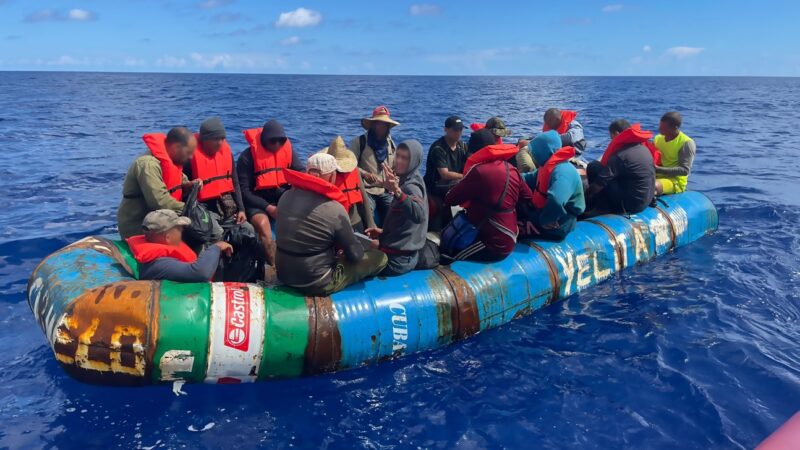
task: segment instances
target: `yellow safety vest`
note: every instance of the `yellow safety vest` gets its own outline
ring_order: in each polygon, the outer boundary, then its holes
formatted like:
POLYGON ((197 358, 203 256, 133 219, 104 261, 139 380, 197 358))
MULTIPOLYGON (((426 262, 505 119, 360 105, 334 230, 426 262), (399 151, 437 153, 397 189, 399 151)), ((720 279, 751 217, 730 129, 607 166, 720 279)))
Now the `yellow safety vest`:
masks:
MULTIPOLYGON (((661 167, 677 167, 679 159, 679 153, 684 144, 693 140, 689 137, 679 130, 678 136, 674 139, 670 141, 666 141, 665 137, 660 134, 655 137, 654 143, 661 154, 661 167)), ((680 189, 676 191, 681 192, 685 191, 688 183, 688 175, 684 176, 679 176, 672 178, 680 189)))

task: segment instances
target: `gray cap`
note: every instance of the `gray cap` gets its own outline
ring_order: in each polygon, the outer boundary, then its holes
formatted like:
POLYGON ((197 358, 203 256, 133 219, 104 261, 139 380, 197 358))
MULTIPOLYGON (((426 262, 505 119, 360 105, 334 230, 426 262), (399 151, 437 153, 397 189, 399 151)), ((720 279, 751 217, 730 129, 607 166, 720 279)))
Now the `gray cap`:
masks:
POLYGON ((174 211, 166 209, 162 209, 148 213, 143 220, 142 227, 144 231, 157 232, 165 232, 173 228, 180 226, 187 226, 191 224, 191 220, 187 217, 180 216, 174 211))
POLYGON ((219 117, 211 117, 201 123, 199 131, 199 137, 201 141, 216 139, 226 139, 226 131, 219 117))

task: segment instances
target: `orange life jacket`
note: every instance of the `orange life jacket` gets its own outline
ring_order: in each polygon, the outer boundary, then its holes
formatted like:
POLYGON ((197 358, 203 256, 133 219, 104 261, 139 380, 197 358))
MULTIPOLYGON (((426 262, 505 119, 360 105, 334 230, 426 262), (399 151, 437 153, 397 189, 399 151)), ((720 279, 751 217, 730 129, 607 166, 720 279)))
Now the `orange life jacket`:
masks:
POLYGON ((653 157, 655 165, 659 165, 661 158, 660 153, 655 146, 649 139, 653 136, 652 132, 641 129, 640 124, 637 123, 632 125, 628 129, 624 130, 612 140, 603 154, 600 161, 603 166, 607 165, 609 159, 618 151, 623 148, 636 144, 642 144, 646 146, 653 157))
MULTIPOLYGON (((560 136, 568 131, 569 125, 576 118, 578 114, 577 112, 568 110, 562 110, 561 113, 561 122, 559 126, 556 130, 560 136)), ((542 129, 543 132, 549 131, 552 129, 545 123, 542 129)))
POLYGON ((285 170, 291 166, 292 160, 292 146, 290 140, 287 139, 283 146, 277 152, 272 152, 265 149, 261 144, 261 128, 254 128, 243 131, 245 138, 249 144, 253 159, 254 169, 256 179, 255 186, 255 190, 273 189, 288 184, 285 175, 285 170))
POLYGON ((174 258, 186 263, 194 263, 197 259, 197 255, 188 245, 183 242, 178 246, 148 242, 144 235, 136 235, 126 240, 136 261, 143 264, 151 262, 159 258, 166 257, 174 258))
POLYGON ((518 153, 519 149, 516 145, 510 144, 496 144, 492 145, 489 145, 472 154, 467 160, 462 174, 466 175, 472 167, 478 164, 499 160, 505 161, 514 156, 518 153))
POLYGON ((550 180, 553 171, 558 164, 566 162, 575 157, 575 148, 571 146, 567 146, 561 148, 554 153, 541 168, 537 169, 536 185, 533 194, 532 203, 538 210, 545 207, 547 199, 547 192, 549 188, 550 180))
POLYGON ((331 200, 338 202, 345 208, 345 211, 349 211, 350 205, 347 196, 343 193, 339 187, 320 178, 306 173, 286 169, 283 171, 287 181, 292 187, 316 193, 324 196, 331 200))
POLYGON ((361 193, 360 186, 361 178, 358 170, 356 169, 347 173, 341 173, 337 172, 335 183, 338 188, 344 193, 350 206, 352 206, 363 202, 363 198, 361 193))
POLYGON ((227 141, 223 140, 220 148, 212 157, 204 152, 198 135, 196 134, 198 145, 191 161, 191 171, 194 178, 200 178, 203 182, 203 186, 198 195, 198 200, 205 201, 218 198, 224 194, 234 192, 232 154, 231 149, 227 141))
POLYGON ((182 201, 182 191, 183 171, 182 167, 174 163, 167 153, 165 141, 167 136, 162 133, 147 133, 142 138, 153 156, 159 160, 161 167, 163 180, 168 191, 173 198, 178 201, 182 201))

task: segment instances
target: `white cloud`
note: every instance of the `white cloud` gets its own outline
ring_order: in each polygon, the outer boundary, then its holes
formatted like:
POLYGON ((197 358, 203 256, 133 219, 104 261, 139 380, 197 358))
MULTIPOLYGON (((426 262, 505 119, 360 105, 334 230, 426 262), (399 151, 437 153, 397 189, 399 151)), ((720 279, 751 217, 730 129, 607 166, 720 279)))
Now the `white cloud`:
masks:
POLYGON ((604 13, 611 13, 618 12, 622 10, 624 6, 623 4, 611 4, 603 7, 601 11, 604 13))
POLYGON ((650 52, 652 49, 653 48, 649 45, 644 45, 642 49, 643 52, 650 52))
POLYGON ((542 51, 540 47, 520 46, 521 47, 501 48, 493 48, 473 50, 462 52, 455 52, 429 55, 426 59, 430 62, 438 64, 462 64, 468 62, 470 65, 481 66, 488 62, 500 60, 513 60, 523 56, 538 53, 542 51))
POLYGON ((51 60, 46 63, 49 65, 58 65, 56 66, 65 65, 76 65, 81 64, 81 61, 69 55, 62 55, 61 57, 54 60, 51 60))
POLYGON ((322 14, 317 11, 304 8, 302 7, 292 11, 281 13, 278 19, 275 23, 275 26, 280 28, 285 27, 294 27, 298 28, 318 25, 322 20, 322 14))
POLYGON ((190 61, 194 67, 209 70, 246 70, 269 69, 284 67, 288 64, 283 58, 260 54, 233 54, 229 53, 209 54, 194 52, 189 55, 190 61))
POLYGON ((185 58, 167 55, 157 59, 156 61, 156 65, 161 67, 174 68, 181 68, 186 66, 187 62, 185 58))
POLYGON ((123 61, 123 65, 129 67, 138 67, 143 66, 147 63, 142 59, 140 58, 126 57, 123 61))
POLYGON ((65 13, 54 9, 43 9, 30 14, 25 19, 26 22, 60 21, 78 21, 83 22, 96 20, 96 14, 90 11, 82 9, 72 9, 65 13))
POLYGON ((414 4, 410 6, 410 14, 413 16, 432 16, 441 14, 441 9, 438 5, 432 4, 414 4))
POLYGON ((68 13, 67 17, 71 20, 78 21, 88 21, 95 20, 96 17, 94 13, 83 9, 71 9, 68 13))
POLYGON ((207 0, 200 2, 197 6, 202 9, 211 9, 227 5, 233 3, 234 0, 207 0))
POLYGON ((672 47, 666 50, 666 54, 675 58, 682 59, 695 56, 699 54, 705 50, 704 48, 700 47, 676 46, 677 47, 672 47))
POLYGON ((297 45, 301 43, 301 39, 297 36, 291 36, 280 41, 280 44, 284 46, 292 46, 297 45))

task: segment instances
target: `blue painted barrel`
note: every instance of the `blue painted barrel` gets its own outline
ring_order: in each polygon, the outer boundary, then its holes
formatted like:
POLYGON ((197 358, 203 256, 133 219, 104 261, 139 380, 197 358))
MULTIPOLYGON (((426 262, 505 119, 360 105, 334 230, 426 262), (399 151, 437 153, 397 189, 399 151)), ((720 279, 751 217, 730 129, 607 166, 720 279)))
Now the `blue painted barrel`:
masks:
POLYGON ((331 361, 338 368, 353 367, 395 356, 438 347, 489 328, 501 325, 604 280, 623 268, 646 262, 675 248, 692 242, 718 229, 718 217, 715 207, 706 196, 697 191, 660 198, 659 205, 632 216, 609 215, 579 222, 576 229, 561 242, 531 240, 518 243, 512 254, 503 261, 489 264, 464 261, 430 271, 413 272, 400 277, 371 280, 332 295, 331 300, 335 312, 336 330, 340 337, 341 356, 338 361, 331 361))

